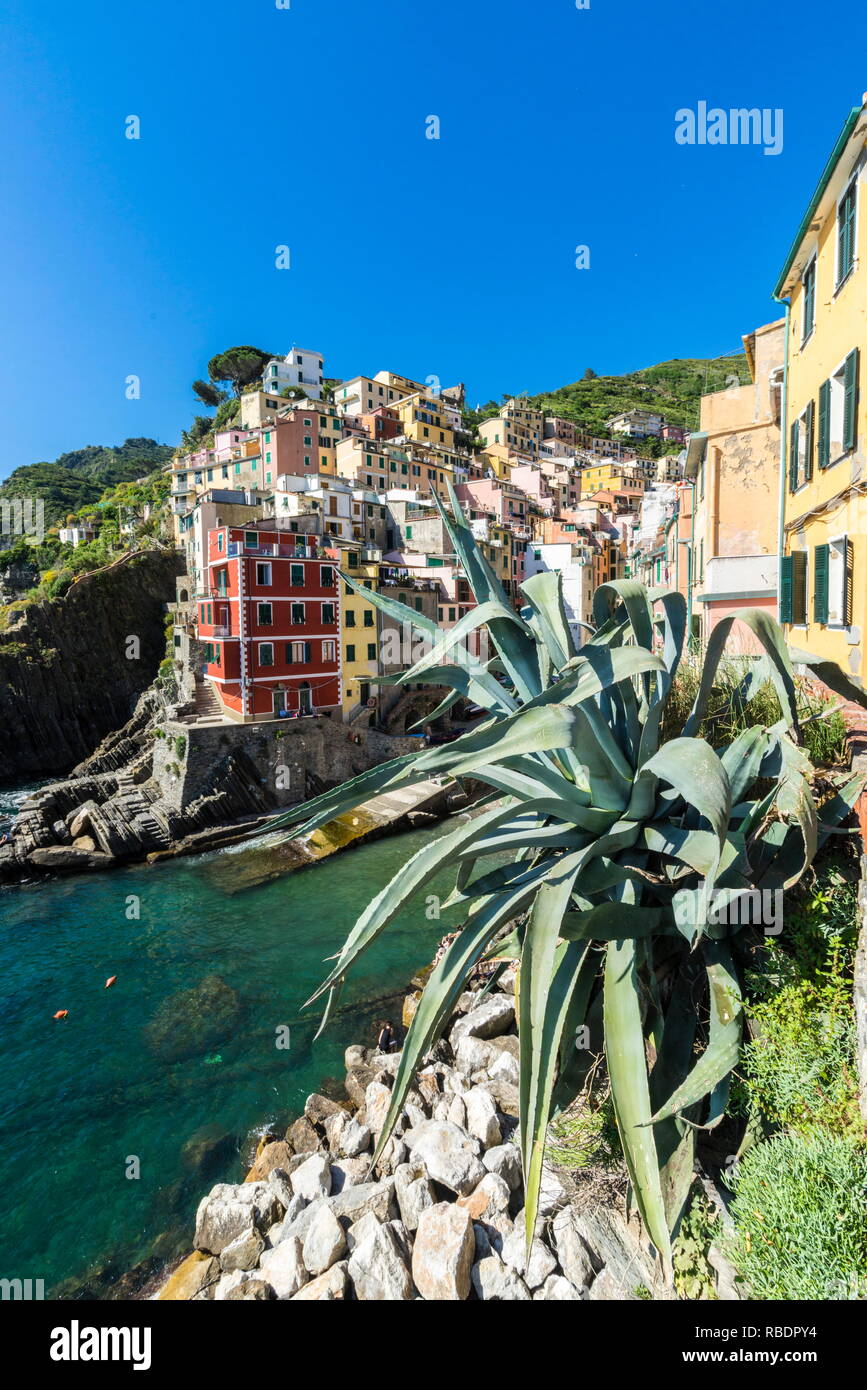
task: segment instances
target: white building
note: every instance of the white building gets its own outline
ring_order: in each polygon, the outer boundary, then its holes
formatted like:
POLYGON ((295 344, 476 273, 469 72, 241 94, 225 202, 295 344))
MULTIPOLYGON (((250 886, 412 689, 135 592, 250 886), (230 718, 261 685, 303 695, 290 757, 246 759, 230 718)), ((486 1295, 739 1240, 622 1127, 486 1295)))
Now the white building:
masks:
POLYGON ((267 393, 279 395, 282 390, 292 387, 302 389, 309 399, 321 399, 323 379, 324 357, 315 351, 293 347, 284 359, 271 359, 266 366, 262 376, 263 388, 267 393))
POLYGON ((593 565, 591 550, 580 541, 535 544, 528 546, 524 558, 524 578, 540 572, 560 571, 562 578, 562 591, 566 616, 576 647, 581 647, 589 633, 580 624, 592 624, 593 605, 593 565))
POLYGON ((607 426, 613 433, 626 435, 633 438, 661 437, 663 418, 660 414, 639 409, 635 409, 616 416, 607 421, 607 426))

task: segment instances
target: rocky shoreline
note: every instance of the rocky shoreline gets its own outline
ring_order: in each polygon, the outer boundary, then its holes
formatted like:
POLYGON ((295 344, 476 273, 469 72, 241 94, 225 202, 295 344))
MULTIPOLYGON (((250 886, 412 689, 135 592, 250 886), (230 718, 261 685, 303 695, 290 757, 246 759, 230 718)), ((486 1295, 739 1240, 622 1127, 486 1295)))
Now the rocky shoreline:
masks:
MULTIPOLYGON (((479 980, 461 998, 445 1035, 426 1057, 389 1142, 372 1172, 371 1161, 401 1057, 352 1044, 345 1052, 344 1098, 309 1095, 302 1115, 282 1135, 266 1134, 243 1184, 217 1184, 199 1203, 192 1250, 149 1297, 162 1300, 554 1301, 671 1298, 647 1238, 616 1196, 600 1204, 599 1188, 547 1163, 544 1168, 539 1222, 528 1262, 525 1258, 522 1173, 516 1134, 518 1123, 518 1044, 514 1002, 515 973, 509 969, 488 993, 479 980)), ((416 996, 410 995, 405 1008, 411 1014, 416 996)))

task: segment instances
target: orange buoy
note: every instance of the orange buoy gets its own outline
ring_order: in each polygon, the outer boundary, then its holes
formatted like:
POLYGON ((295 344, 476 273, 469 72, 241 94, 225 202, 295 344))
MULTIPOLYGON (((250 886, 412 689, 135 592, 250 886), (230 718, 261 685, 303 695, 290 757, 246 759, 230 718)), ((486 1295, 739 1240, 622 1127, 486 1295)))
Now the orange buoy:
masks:
POLYGON ((58 1010, 53 1016, 54 1019, 57 1020, 65 1019, 68 1015, 68 1011, 64 1009, 62 1010, 58 1010))
POLYGON ((106 980, 105 987, 106 989, 110 987, 116 982, 117 976, 113 975, 106 980))

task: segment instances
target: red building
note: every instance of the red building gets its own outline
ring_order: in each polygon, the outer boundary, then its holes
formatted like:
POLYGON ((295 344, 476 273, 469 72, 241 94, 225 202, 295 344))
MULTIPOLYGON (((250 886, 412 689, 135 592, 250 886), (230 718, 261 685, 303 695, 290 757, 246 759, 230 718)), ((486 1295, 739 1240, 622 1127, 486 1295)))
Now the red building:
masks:
POLYGON ((341 707, 337 568, 324 551, 303 537, 272 530, 222 526, 209 532, 207 594, 198 601, 198 638, 205 644, 206 660, 205 674, 214 684, 228 712, 246 720, 277 718, 293 714, 326 713, 341 707))

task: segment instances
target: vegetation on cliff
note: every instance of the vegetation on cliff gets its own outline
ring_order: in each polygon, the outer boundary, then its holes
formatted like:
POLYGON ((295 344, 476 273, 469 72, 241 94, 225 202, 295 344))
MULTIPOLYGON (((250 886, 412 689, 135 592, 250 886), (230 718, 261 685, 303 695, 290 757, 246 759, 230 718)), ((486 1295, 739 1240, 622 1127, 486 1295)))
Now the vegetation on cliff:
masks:
POLYGON ((0 486, 0 502, 15 499, 42 499, 45 510, 44 519, 46 527, 63 520, 68 514, 99 502, 107 490, 125 482, 131 482, 150 474, 170 460, 174 449, 149 438, 131 438, 117 446, 89 446, 64 453, 52 462, 40 462, 16 468, 0 486))

